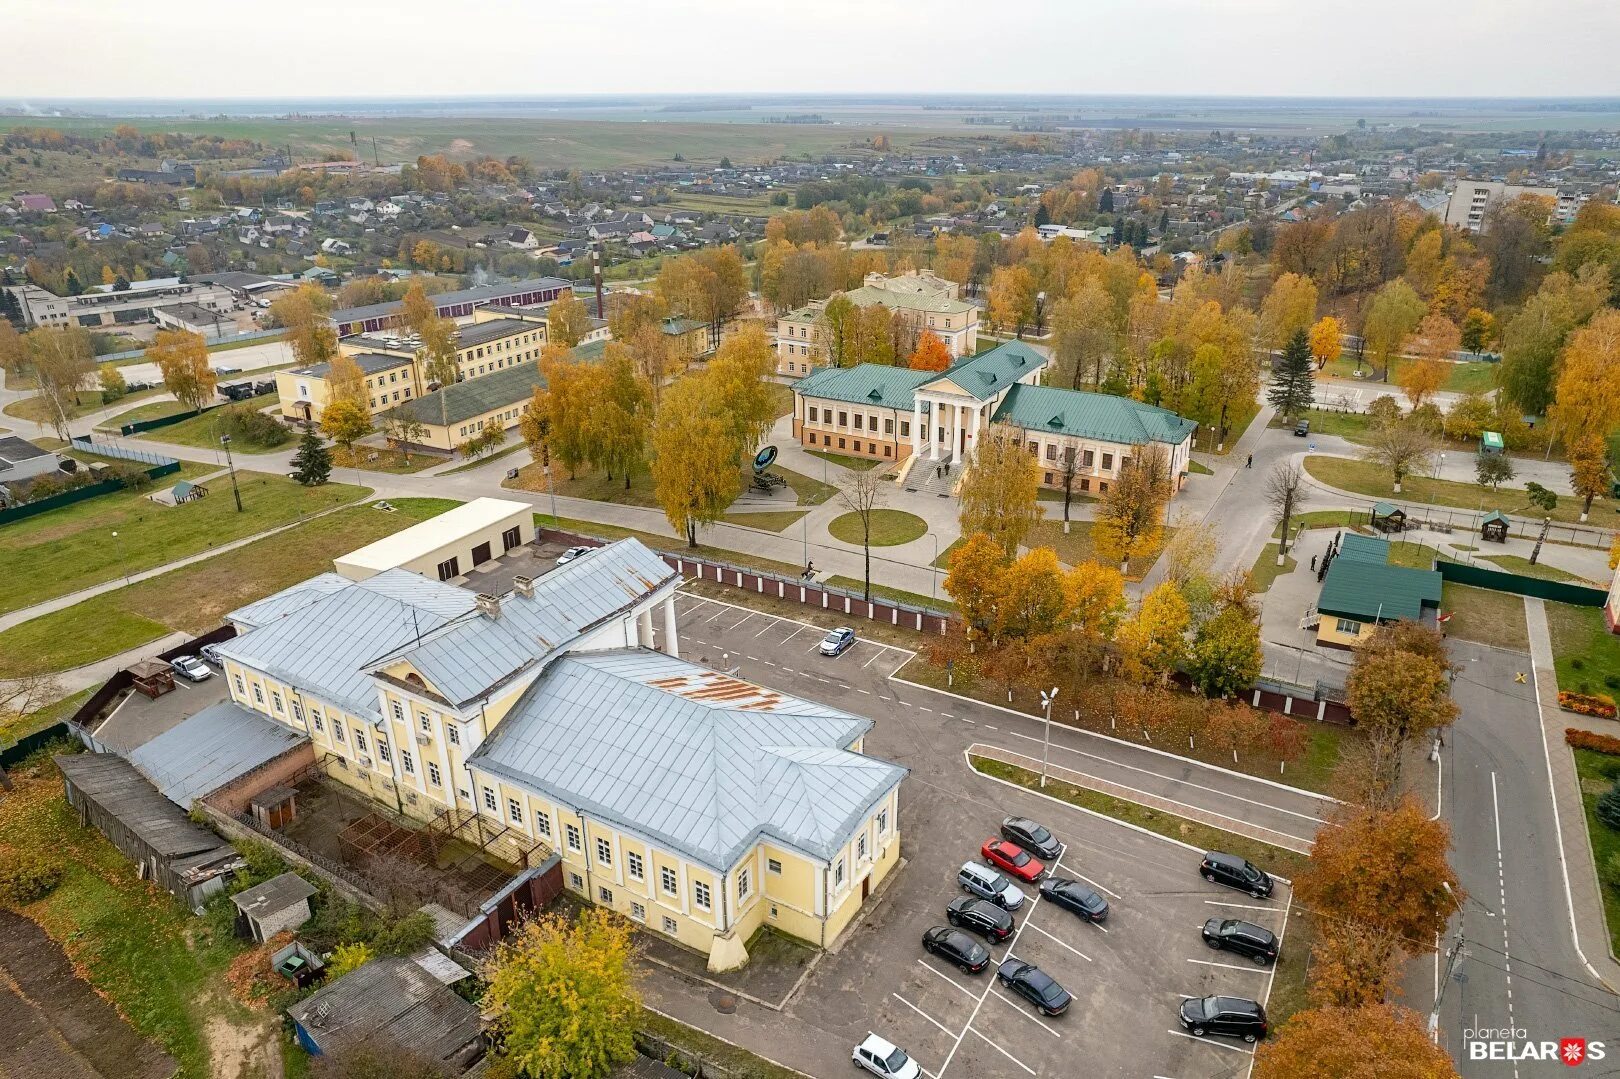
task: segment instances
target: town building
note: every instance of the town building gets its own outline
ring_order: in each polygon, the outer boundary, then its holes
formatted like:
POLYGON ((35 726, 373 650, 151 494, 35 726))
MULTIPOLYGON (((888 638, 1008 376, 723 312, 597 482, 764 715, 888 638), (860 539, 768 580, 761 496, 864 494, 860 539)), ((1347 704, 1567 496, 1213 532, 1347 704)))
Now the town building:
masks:
POLYGON ((183 281, 178 277, 131 282, 127 289, 118 290, 111 285, 99 285, 77 296, 58 296, 34 284, 12 285, 12 291, 22 307, 25 323, 30 327, 75 325, 90 328, 110 327, 154 321, 156 309, 185 303, 224 316, 234 308, 235 298, 229 290, 221 286, 183 281))
MULTIPOLYGON (((1558 212, 1559 191, 1555 188, 1513 185, 1493 180, 1458 180, 1447 203, 1444 218, 1446 225, 1477 233, 1483 231, 1487 214, 1493 205, 1514 200, 1522 195, 1531 195, 1546 199, 1552 204, 1550 210, 1555 217, 1558 212)), ((1573 220, 1574 214, 1570 211, 1569 220, 1573 220)))
POLYGON ((674 604, 680 574, 638 541, 629 538, 591 551, 538 577, 514 576, 510 592, 484 595, 395 567, 358 581, 329 572, 229 614, 239 636, 218 646, 232 701, 310 737, 330 776, 407 815, 456 827, 473 819, 523 838, 530 849, 560 856, 565 887, 708 956, 712 969, 731 969, 747 960, 746 939, 765 924, 822 946, 832 943, 899 860, 898 789, 906 770, 862 753, 871 720, 760 687, 680 658, 674 604))
POLYGON ((393 569, 403 569, 442 581, 457 581, 467 572, 534 539, 533 508, 526 502, 484 497, 468 502, 334 560, 334 570, 342 577, 359 582, 393 569))
POLYGON ((1435 625, 1442 593, 1442 577, 1438 571, 1390 565, 1391 544, 1388 540, 1347 532, 1339 538, 1337 553, 1330 559, 1316 607, 1306 615, 1304 628, 1316 628, 1318 646, 1344 649, 1356 647, 1370 637, 1380 624, 1405 620, 1435 625))
MULTIPOLYGON (((573 287, 563 279, 544 277, 494 285, 486 285, 429 296, 441 318, 468 318, 479 308, 492 305, 519 306, 550 303, 573 287)), ((365 333, 376 333, 399 326, 403 309, 402 300, 334 311, 329 317, 341 337, 365 333)))
MULTIPOLYGON (((840 294, 860 308, 878 304, 911 320, 918 330, 926 330, 941 338, 953 358, 972 355, 977 348, 978 306, 960 299, 959 286, 927 269, 893 277, 877 273, 868 274, 861 288, 840 294)), ((814 367, 826 365, 826 358, 818 343, 818 321, 827 301, 816 301, 779 317, 777 335, 778 373, 793 376, 808 375, 814 367)))

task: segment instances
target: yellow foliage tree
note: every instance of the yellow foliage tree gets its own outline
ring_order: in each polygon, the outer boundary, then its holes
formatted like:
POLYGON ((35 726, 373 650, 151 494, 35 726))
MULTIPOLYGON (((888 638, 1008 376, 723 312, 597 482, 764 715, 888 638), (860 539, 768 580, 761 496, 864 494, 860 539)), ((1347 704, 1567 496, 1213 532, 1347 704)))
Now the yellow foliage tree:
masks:
POLYGON ((1185 656, 1187 649, 1186 635, 1191 623, 1191 612, 1183 595, 1173 582, 1165 581, 1145 596, 1135 615, 1122 624, 1115 637, 1121 656, 1125 676, 1135 681, 1145 682, 1166 677, 1185 656))
POLYGON ((1322 317, 1310 330, 1309 338, 1311 353, 1316 361, 1318 369, 1339 358, 1342 352, 1343 326, 1339 319, 1331 315, 1322 317))
POLYGON ((1006 557, 1010 559, 1041 515, 1038 503, 1038 468, 1034 459, 1023 447, 1014 429, 997 426, 980 436, 969 467, 959 489, 959 512, 963 533, 986 533, 1000 545, 1006 557))
POLYGON ((200 335, 185 330, 161 330, 145 354, 148 360, 157 364, 165 385, 180 403, 190 410, 198 410, 213 400, 218 377, 210 365, 206 343, 200 335))

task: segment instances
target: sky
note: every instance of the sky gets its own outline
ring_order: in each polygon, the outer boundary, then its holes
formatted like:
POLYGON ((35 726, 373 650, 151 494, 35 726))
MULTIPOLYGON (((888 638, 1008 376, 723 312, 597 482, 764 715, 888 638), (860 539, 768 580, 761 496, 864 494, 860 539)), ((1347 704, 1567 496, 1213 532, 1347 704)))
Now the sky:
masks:
POLYGON ((793 4, 770 0, 594 0, 590 3, 550 4, 526 0, 291 0, 248 6, 168 0, 0 0, 0 101, 30 98, 548 95, 593 93, 894 92, 1327 96, 1620 96, 1620 0, 1368 0, 1332 5, 1279 0, 1023 0, 1015 4, 934 0, 822 0, 793 4))

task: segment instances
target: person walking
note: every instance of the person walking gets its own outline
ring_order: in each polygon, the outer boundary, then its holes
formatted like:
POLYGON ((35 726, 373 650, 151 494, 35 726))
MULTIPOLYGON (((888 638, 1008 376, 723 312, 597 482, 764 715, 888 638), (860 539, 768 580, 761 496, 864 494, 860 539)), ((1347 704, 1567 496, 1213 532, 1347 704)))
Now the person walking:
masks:
POLYGON ((1246 469, 1252 468, 1253 460, 1253 456, 1251 452, 1247 457, 1246 465, 1246 469))

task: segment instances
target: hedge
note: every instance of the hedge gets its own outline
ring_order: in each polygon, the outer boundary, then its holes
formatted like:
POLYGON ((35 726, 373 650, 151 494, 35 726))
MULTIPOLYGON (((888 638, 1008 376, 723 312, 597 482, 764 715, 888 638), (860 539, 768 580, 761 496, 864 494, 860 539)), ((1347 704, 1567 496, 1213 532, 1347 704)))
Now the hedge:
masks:
POLYGON ((1567 728, 1565 734, 1566 743, 1574 748, 1584 749, 1615 756, 1620 756, 1620 737, 1596 733, 1576 728, 1567 728))
POLYGON ((1566 691, 1558 691, 1558 702, 1561 708, 1578 714, 1595 716, 1602 718, 1616 718, 1616 703, 1608 696, 1584 694, 1566 691))

